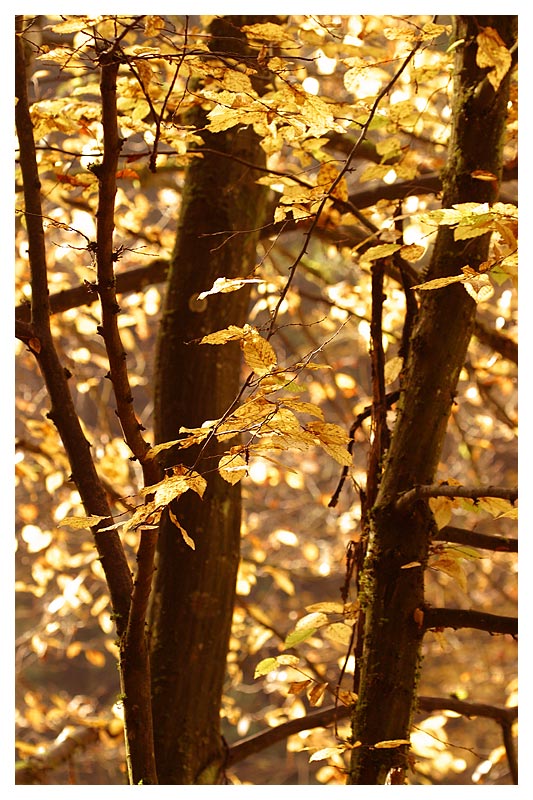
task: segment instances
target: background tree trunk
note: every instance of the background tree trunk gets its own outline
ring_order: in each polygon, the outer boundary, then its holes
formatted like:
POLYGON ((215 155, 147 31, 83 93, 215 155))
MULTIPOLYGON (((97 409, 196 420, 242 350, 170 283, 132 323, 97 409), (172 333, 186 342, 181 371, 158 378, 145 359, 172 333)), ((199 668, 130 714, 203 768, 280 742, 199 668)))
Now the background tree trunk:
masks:
MULTIPOLYGON (((171 507, 196 546, 192 551, 166 514, 160 528, 158 563, 151 619, 151 653, 156 760, 160 784, 217 783, 224 752, 219 720, 240 550, 241 499, 239 485, 231 486, 216 471, 218 459, 227 446, 210 443, 194 468, 207 478, 208 485, 202 500, 190 491, 171 507)), ((232 159, 236 157, 264 166, 264 155, 251 128, 214 134, 201 133, 207 147, 202 158, 194 159, 187 173, 176 244, 168 278, 167 293, 158 345, 156 372, 155 436, 157 443, 177 439, 180 426, 199 427, 205 420, 220 418, 236 399, 241 381, 241 354, 237 343, 218 347, 199 345, 193 340, 230 325, 244 325, 250 296, 246 289, 197 301, 197 294, 210 288, 218 277, 248 276, 253 272, 265 190, 256 183, 258 172, 232 159)), ((241 17, 214 21, 209 32, 222 38, 213 40, 212 49, 244 53, 241 17)), ((166 454, 166 466, 180 462, 192 466, 200 454, 197 448, 166 454)))
MULTIPOLYGON (((365 614, 365 631, 358 702, 353 717, 353 739, 363 744, 353 750, 348 783, 364 785, 384 784, 391 769, 397 769, 401 775, 408 764, 407 745, 375 749, 377 742, 408 739, 419 668, 423 624, 420 617, 424 604, 423 568, 427 560, 432 520, 426 501, 419 501, 408 509, 398 510, 395 505, 398 494, 418 484, 433 483, 460 372, 475 321, 476 307, 462 286, 455 285, 434 291, 423 292, 417 322, 410 345, 397 418, 377 499, 370 515, 369 543, 362 582, 362 603, 365 614), (423 567, 401 568, 412 562, 420 562, 423 567)), ((453 124, 447 165, 443 182, 443 207, 462 202, 493 202, 497 197, 493 184, 473 179, 472 172, 480 169, 501 176, 502 144, 508 98, 508 76, 495 93, 476 61, 477 47, 476 36, 486 26, 495 29, 509 48, 516 37, 516 17, 455 17, 453 38, 464 41, 456 50, 453 124)), ((475 269, 487 258, 489 241, 486 236, 455 243, 451 229, 440 228, 428 279, 456 275, 467 264, 475 269)))

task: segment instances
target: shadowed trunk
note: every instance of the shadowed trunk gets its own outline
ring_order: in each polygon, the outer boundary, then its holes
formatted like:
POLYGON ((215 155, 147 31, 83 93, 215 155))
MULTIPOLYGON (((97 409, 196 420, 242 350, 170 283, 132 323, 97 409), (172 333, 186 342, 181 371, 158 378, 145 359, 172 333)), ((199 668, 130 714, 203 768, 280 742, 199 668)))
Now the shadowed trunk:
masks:
MULTIPOLYGON (((408 745, 375 748, 376 743, 409 739, 420 661, 424 599, 423 570, 427 560, 432 518, 426 501, 418 501, 407 509, 398 509, 395 504, 399 493, 434 480, 456 388, 475 320, 476 306, 462 286, 456 284, 439 290, 422 292, 418 321, 412 335, 398 414, 377 498, 370 515, 368 548, 361 585, 361 603, 366 616, 358 702, 353 717, 353 738, 362 744, 353 750, 348 784, 371 785, 403 781, 408 763, 408 745), (401 569, 414 561, 423 566, 401 569)), ((454 18, 454 40, 465 40, 456 49, 453 122, 448 160, 443 181, 443 207, 462 202, 494 202, 498 189, 491 183, 473 179, 472 172, 482 170, 501 176, 502 144, 508 98, 508 77, 495 92, 476 63, 476 35, 487 26, 495 29, 509 48, 516 37, 516 16, 474 17, 454 18)), ((467 264, 475 269, 487 258, 489 241, 486 236, 455 243, 451 229, 440 227, 428 279, 456 275, 467 264)))
MULTIPOLYGON (((192 550, 166 514, 161 523, 157 570, 151 620, 151 656, 156 759, 160 784, 218 783, 225 750, 220 733, 219 718, 240 550, 241 501, 239 485, 231 486, 216 473, 217 460, 229 444, 210 443, 194 468, 208 479, 204 499, 189 491, 170 507, 196 545, 192 550)), ((208 151, 193 161, 187 173, 175 249, 171 264, 157 353, 155 422, 157 443, 177 439, 181 426, 194 427, 223 415, 237 397, 241 378, 241 353, 236 342, 222 347, 196 344, 194 340, 231 324, 242 326, 246 320, 249 298, 247 288, 198 301, 197 294, 210 288, 218 277, 249 276, 253 271, 265 190, 255 183, 258 173, 233 158, 264 165, 264 155, 251 128, 213 134, 202 132, 206 148, 221 152, 221 156, 208 151)), ((239 57, 247 51, 239 25, 256 19, 235 17, 215 20, 211 25, 212 51, 226 50, 239 57)), ((200 455, 198 448, 165 453, 165 466, 182 462, 191 467, 200 455)))

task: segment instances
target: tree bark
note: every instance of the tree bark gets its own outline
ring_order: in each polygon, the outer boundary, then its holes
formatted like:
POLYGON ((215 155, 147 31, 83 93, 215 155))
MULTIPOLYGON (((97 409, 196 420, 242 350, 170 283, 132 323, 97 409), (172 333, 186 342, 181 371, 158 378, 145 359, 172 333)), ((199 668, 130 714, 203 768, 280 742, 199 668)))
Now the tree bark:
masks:
MULTIPOLYGON (((376 743, 408 740, 420 665, 420 646, 424 629, 420 614, 424 606, 424 573, 432 521, 426 500, 418 500, 407 509, 396 506, 397 495, 419 484, 433 483, 459 376, 475 321, 475 305, 462 286, 455 285, 423 293, 416 325, 410 343, 398 413, 376 502, 370 514, 368 547, 361 587, 361 602, 366 616, 358 701, 352 719, 353 739, 362 744, 353 749, 348 784, 384 785, 391 770, 404 774, 408 765, 408 744, 376 748, 376 743), (414 562, 422 566, 403 567, 414 562)), ((516 37, 516 16, 454 17, 454 40, 462 41, 456 51, 453 122, 448 159, 443 181, 443 207, 462 202, 494 202, 498 188, 472 177, 474 170, 485 170, 500 177, 502 165, 502 140, 505 127, 509 80, 508 75, 495 93, 476 61, 477 48, 476 35, 487 26, 495 29, 509 48, 516 37)), ((489 242, 487 236, 456 243, 449 228, 440 228, 427 279, 456 275, 466 263, 475 269, 487 258, 489 242)))
MULTIPOLYGON (((165 451, 165 467, 181 462, 205 475, 208 483, 203 499, 189 491, 170 507, 196 545, 194 550, 187 545, 167 514, 161 519, 158 562, 151 618, 152 687, 156 758, 160 784, 217 783, 225 751, 220 732, 220 711, 240 549, 241 489, 224 481, 216 471, 218 460, 229 443, 219 445, 213 440, 205 450, 165 451)), ((175 250, 171 263, 157 353, 156 374, 155 433, 157 443, 178 439, 180 426, 197 427, 207 420, 219 418, 234 402, 239 390, 241 370, 240 350, 236 342, 215 348, 194 343, 199 337, 231 325, 244 325, 250 297, 246 289, 197 301, 197 294, 210 288, 218 277, 250 276, 255 266, 255 256, 265 192, 256 182, 257 172, 231 156, 264 166, 264 155, 251 128, 214 134, 201 133, 206 145, 203 157, 194 160, 187 172, 175 250), (224 151, 226 158, 215 155, 210 150, 224 151)), ((213 51, 229 50, 237 59, 246 52, 246 43, 238 26, 256 19, 233 17, 214 20, 210 29, 213 51)), ((195 124, 206 123, 198 117, 195 124)))

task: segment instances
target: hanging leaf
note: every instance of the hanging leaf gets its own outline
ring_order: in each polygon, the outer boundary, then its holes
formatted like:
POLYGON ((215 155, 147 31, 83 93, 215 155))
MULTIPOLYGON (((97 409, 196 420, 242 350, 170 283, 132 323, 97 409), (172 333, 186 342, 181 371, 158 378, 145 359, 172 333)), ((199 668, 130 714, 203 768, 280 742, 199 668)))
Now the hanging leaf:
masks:
POLYGON ((350 438, 342 427, 332 423, 326 423, 318 422, 312 422, 305 426, 306 430, 316 436, 321 447, 340 464, 344 466, 352 466, 352 456, 347 449, 350 438))
POLYGON ((257 376, 268 375, 277 365, 277 356, 271 344, 254 329, 250 327, 242 344, 244 358, 247 364, 257 376))
POLYGON ((221 477, 229 483, 233 485, 239 482, 244 477, 247 475, 248 469, 246 462, 239 453, 231 453, 231 452, 222 456, 218 465, 218 470, 221 477))
POLYGON ((202 292, 198 295, 198 300, 201 300, 211 295, 214 295, 220 293, 230 293, 238 290, 249 284, 254 284, 265 283, 265 281, 260 279, 248 279, 238 278, 230 279, 221 277, 215 280, 214 284, 210 290, 202 292))
POLYGON ((353 630, 352 627, 342 622, 337 622, 331 624, 324 628, 323 635, 331 641, 341 645, 346 646, 350 644, 352 637, 353 630))
POLYGON ((268 674, 276 669, 280 666, 294 666, 299 663, 299 658, 296 656, 288 654, 282 654, 279 656, 266 658, 260 661, 256 666, 254 673, 254 678, 256 678, 268 674))
POLYGON ((390 749, 398 747, 405 745, 410 745, 410 740, 404 739, 393 739, 391 740, 384 740, 374 744, 374 748, 379 749, 390 749))
POLYGON ((209 344, 213 345, 224 344, 227 342, 235 340, 241 340, 245 338, 246 334, 246 328, 241 328, 233 325, 229 325, 228 328, 217 331, 202 337, 199 343, 202 344, 209 344))
POLYGON ((288 694, 292 694, 296 695, 302 693, 312 682, 311 678, 306 680, 293 682, 289 684, 288 690, 288 694))
POLYGON ((95 526, 100 522, 109 518, 102 516, 92 515, 88 517, 65 517, 64 519, 57 523, 58 527, 63 527, 67 526, 77 530, 85 529, 89 529, 95 526))
POLYGON ((496 92, 512 64, 512 56, 499 34, 493 27, 484 27, 476 38, 478 49, 476 56, 476 63, 481 69, 489 68, 487 78, 496 92))
POLYGON ((315 707, 319 705, 323 698, 325 693, 328 688, 328 683, 315 683, 310 690, 308 694, 309 699, 311 707, 315 707))
POLYGON ((195 550, 195 544, 194 540, 190 537, 180 523, 177 517, 173 512, 171 508, 169 508, 169 517, 172 523, 177 527, 180 532, 185 543, 187 545, 193 550, 195 550))
POLYGON ((332 756, 342 754, 347 748, 347 746, 343 744, 339 744, 339 745, 328 747, 317 751, 310 756, 309 761, 311 762, 325 760, 332 757, 332 756))
POLYGON ((141 490, 140 494, 144 496, 153 495, 153 501, 156 506, 166 506, 173 500, 183 494, 190 489, 194 490, 202 498, 207 484, 205 478, 195 471, 189 472, 184 466, 174 467, 174 474, 170 476, 166 476, 163 480, 156 484, 145 487, 141 490))

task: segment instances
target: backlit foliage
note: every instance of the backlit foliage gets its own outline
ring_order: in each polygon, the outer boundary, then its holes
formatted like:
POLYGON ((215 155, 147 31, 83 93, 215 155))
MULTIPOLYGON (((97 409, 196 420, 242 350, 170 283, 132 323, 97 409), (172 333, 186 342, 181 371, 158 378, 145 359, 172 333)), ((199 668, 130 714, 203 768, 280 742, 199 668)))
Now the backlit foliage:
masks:
MULTIPOLYGON (((448 16, 290 16, 277 22, 250 23, 244 29, 255 56, 221 61, 205 32, 210 18, 191 16, 65 16, 38 16, 24 34, 33 55, 32 114, 41 180, 51 295, 95 282, 94 247, 102 132, 97 58, 110 41, 122 36, 118 112, 122 141, 116 210, 115 253, 117 275, 145 266, 147 278, 121 296, 120 324, 137 414, 151 437, 154 348, 164 285, 148 276, 154 262, 171 257, 186 165, 197 157, 203 134, 252 124, 269 161, 256 180, 271 188, 271 210, 255 263, 237 280, 220 279, 193 300, 197 305, 252 284, 249 323, 209 334, 190 346, 222 348, 236 340, 243 351, 241 404, 196 429, 183 429, 179 441, 152 447, 153 456, 166 447, 201 445, 214 436, 228 447, 216 467, 228 483, 242 481, 245 505, 242 552, 222 718, 227 743, 298 717, 327 702, 350 703, 354 665, 346 656, 357 614, 357 597, 340 602, 347 545, 358 538, 371 423, 363 420, 348 451, 350 426, 372 401, 368 361, 372 263, 399 253, 411 268, 419 292, 460 280, 477 302, 479 321, 517 342, 517 197, 514 183, 517 152, 517 92, 510 105, 501 201, 490 208, 469 204, 451 209, 440 208, 438 171, 443 167, 449 129, 453 50, 448 16), (477 272, 465 262, 462 276, 427 283, 424 274, 438 225, 452 226, 456 240, 491 232, 491 259, 477 272), (374 102, 415 47, 417 52, 374 110, 374 102), (204 130, 190 126, 188 111, 199 106, 207 113, 204 130), (329 505, 344 466, 350 476, 335 507, 329 505), (367 135, 350 162, 347 158, 367 123, 367 135), (300 252, 310 224, 313 234, 300 252)), ((49 776, 49 783, 120 783, 120 704, 117 700, 113 622, 102 571, 61 442, 47 416, 48 400, 30 350, 18 341, 16 414, 17 590, 17 757, 36 755, 71 725, 98 732, 90 747, 49 776)), ((97 332, 100 316, 96 292, 52 317, 52 328, 81 419, 133 567, 139 527, 154 524, 171 499, 190 490, 202 495, 206 478, 177 466, 158 486, 144 487, 118 424, 104 346, 97 332)), ((479 336, 471 341, 438 478, 447 482, 516 485, 516 364, 479 336)), ((515 652, 501 637, 447 631, 427 636, 420 692, 505 705, 516 703, 515 652)), ((414 783, 509 783, 496 725, 489 720, 464 721, 452 712, 417 715, 413 733, 414 783)), ((428 600, 468 608, 472 603, 510 615, 517 609, 514 556, 436 544, 428 569, 428 600)), ((350 726, 344 717, 333 727, 304 730, 231 770, 233 782, 344 784, 350 726)), ((402 363, 399 353, 406 295, 392 269, 385 280, 383 331, 388 389, 396 390, 402 363)), ((434 501, 437 522, 508 534, 515 529, 504 508, 434 501)), ((16 297, 21 307, 31 295, 20 177, 17 172, 16 297)), ((480 32, 480 55, 494 85, 510 67, 509 54, 489 29, 480 32)), ((194 541, 175 518, 177 533, 193 548, 194 541)))

